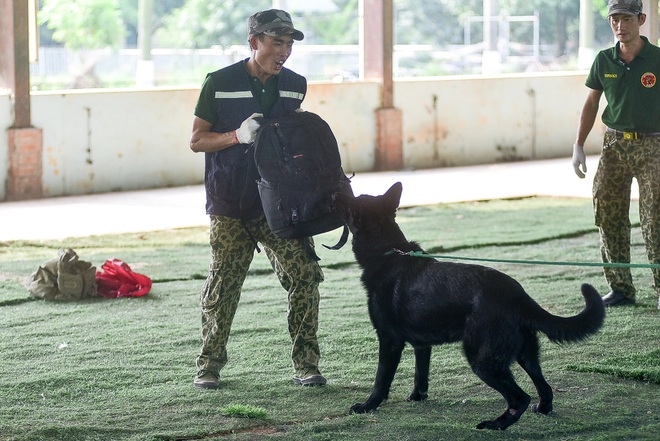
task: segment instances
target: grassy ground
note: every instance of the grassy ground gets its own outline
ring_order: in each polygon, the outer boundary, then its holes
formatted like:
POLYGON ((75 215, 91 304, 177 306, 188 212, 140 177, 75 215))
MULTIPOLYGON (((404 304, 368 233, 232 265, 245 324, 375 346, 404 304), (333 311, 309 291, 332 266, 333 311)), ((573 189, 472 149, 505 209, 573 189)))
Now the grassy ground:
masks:
MULTIPOLYGON (((474 425, 503 411, 505 405, 501 396, 481 383, 470 371, 457 344, 434 348, 428 402, 410 403, 404 401, 412 387, 412 348, 406 348, 388 401, 374 414, 348 416, 348 408, 369 395, 376 367, 377 341, 367 315, 366 302, 350 247, 331 252, 318 246, 324 272, 319 339, 323 356, 321 368, 330 382, 324 388, 303 388, 290 385, 289 341, 286 329, 286 298, 263 255, 257 255, 246 283, 230 340, 230 362, 222 374, 222 387, 216 391, 201 391, 192 386, 200 329, 198 297, 208 263, 207 230, 200 228, 137 234, 80 238, 61 241, 0 243, 0 441, 9 440, 295 440, 537 440, 628 440, 657 439, 660 428, 660 315, 648 268, 632 270, 638 287, 638 305, 609 310, 603 331, 583 344, 558 346, 541 337, 545 375, 555 390, 555 410, 549 417, 526 413, 518 423, 503 433, 477 431, 474 425), (29 274, 63 247, 74 248, 82 258, 100 266, 107 258, 118 257, 154 280, 152 292, 144 298, 57 303, 29 300, 25 286, 29 274)), ((483 258, 598 262, 598 237, 592 225, 591 201, 539 198, 458 204, 400 210, 399 222, 409 238, 419 241, 429 252, 483 258)), ((587 281, 603 292, 607 290, 599 267, 491 264, 517 278, 540 304, 555 314, 572 315, 583 307, 578 285, 587 281)), ((646 263, 639 229, 634 228, 633 261, 646 263)), ((515 372, 522 387, 534 396, 533 385, 518 367, 515 372)), ((317 243, 334 243, 337 231, 317 238, 317 243)))

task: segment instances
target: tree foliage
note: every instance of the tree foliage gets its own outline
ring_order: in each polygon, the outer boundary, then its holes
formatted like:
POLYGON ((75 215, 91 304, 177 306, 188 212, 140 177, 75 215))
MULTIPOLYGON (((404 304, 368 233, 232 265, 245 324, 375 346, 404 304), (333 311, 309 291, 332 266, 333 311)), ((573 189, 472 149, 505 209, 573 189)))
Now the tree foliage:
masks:
POLYGON ((297 21, 301 23, 307 39, 309 36, 309 42, 315 44, 335 44, 339 45, 348 44, 358 44, 359 38, 358 31, 359 27, 358 6, 359 0, 333 0, 336 6, 336 10, 332 12, 310 12, 303 14, 296 14, 294 25, 298 26, 297 21))
MULTIPOLYGON (((401 44, 428 44, 442 46, 463 43, 465 19, 468 15, 479 16, 483 15, 483 0, 444 0, 438 1, 394 0, 396 9, 396 43, 401 44)), ((580 2, 576 0, 498 0, 498 16, 533 16, 537 14, 539 18, 539 36, 541 45, 555 45, 557 57, 577 52, 579 31, 580 12, 580 2)), ((534 30, 531 22, 511 22, 509 31, 510 41, 531 45, 534 30)), ((611 35, 607 22, 596 18, 595 23, 596 39, 600 45, 609 43, 611 35)), ((599 14, 606 16, 607 0, 593 0, 594 7, 592 12, 597 18, 599 14)))
POLYGON ((118 4, 112 0, 43 0, 43 5, 39 13, 39 21, 53 31, 52 39, 59 42, 72 49, 116 48, 121 46, 124 37, 125 27, 118 4))
MULTIPOLYGON (((120 8, 122 12, 122 17, 126 25, 126 42, 127 46, 133 46, 137 45, 138 26, 138 16, 139 0, 118 0, 120 8)), ((168 16, 174 10, 184 5, 187 0, 153 0, 154 15, 152 19, 152 29, 157 29, 163 25, 163 18, 168 16)))
POLYGON ((163 20, 163 26, 156 34, 155 47, 178 47, 194 49, 207 48, 214 45, 227 46, 238 44, 246 44, 247 38, 247 17, 262 9, 269 9, 272 3, 270 0, 254 0, 247 2, 240 0, 226 0, 222 2, 211 2, 207 0, 188 0, 181 7, 174 10, 163 20))
POLYGON ((395 0, 395 44, 422 44, 440 46, 463 43, 464 27, 463 29, 464 19, 469 15, 481 15, 483 10, 483 0, 455 0, 433 1, 405 0, 395 0))
MULTIPOLYGON (((202 0, 187 0, 181 7, 174 10, 164 19, 162 28, 157 32, 155 46, 162 47, 206 48, 216 45, 226 47, 231 45, 246 44, 247 36, 247 18, 257 11, 272 8, 272 0, 256 0, 249 2, 238 0, 229 0, 218 4, 202 0)), ((304 32, 306 43, 317 44, 358 44, 358 0, 333 0, 337 10, 330 12, 310 12, 290 10, 295 26, 304 32)))
MULTIPOLYGON (((154 4, 154 47, 165 47, 199 49, 217 45, 224 47, 246 43, 246 19, 256 11, 272 7, 272 0, 225 0, 218 2, 203 0, 156 0, 154 4)), ((138 0, 40 0, 40 21, 52 31, 52 39, 74 49, 83 48, 117 47, 123 44, 130 46, 136 45, 138 0)), ((466 16, 482 16, 484 0, 394 0, 395 14, 395 44, 420 44, 444 47, 463 43, 466 16)), ((499 0, 499 15, 539 15, 541 45, 556 45, 558 56, 577 51, 579 26, 580 2, 576 0, 499 0)), ((359 24, 358 9, 359 0, 333 0, 335 11, 325 12, 290 10, 295 23, 306 35, 305 44, 357 44, 359 24)), ((531 23, 513 23, 510 28, 510 40, 530 45, 533 31, 531 23)), ((612 38, 605 20, 596 20, 596 41, 608 43, 612 38)), ((595 15, 606 15, 606 0, 593 0, 595 15)), ((479 34, 478 25, 474 27, 479 34)))

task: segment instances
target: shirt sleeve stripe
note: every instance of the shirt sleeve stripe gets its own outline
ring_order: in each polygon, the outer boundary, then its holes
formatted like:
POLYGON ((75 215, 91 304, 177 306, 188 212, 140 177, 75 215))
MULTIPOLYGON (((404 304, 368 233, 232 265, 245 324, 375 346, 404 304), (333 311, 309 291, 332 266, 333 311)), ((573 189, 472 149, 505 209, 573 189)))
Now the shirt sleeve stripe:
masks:
POLYGON ((303 100, 304 98, 304 94, 302 93, 290 91, 279 91, 280 97, 285 98, 290 98, 294 99, 303 100))

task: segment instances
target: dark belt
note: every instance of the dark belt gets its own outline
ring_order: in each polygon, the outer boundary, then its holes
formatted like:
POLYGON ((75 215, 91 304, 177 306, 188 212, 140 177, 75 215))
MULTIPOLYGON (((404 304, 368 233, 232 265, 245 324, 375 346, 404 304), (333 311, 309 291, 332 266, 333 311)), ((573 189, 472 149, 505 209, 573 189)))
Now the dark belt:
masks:
POLYGON ((621 131, 607 127, 606 132, 612 134, 618 138, 622 138, 626 140, 635 140, 642 139, 648 137, 655 137, 660 136, 660 132, 633 132, 621 131))

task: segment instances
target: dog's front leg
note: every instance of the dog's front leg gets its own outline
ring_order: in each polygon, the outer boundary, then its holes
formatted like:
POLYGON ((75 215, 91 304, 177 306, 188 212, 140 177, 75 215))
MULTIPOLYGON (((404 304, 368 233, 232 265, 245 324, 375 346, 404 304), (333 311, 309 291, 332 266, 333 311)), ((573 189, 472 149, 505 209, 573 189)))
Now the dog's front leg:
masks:
POLYGON ((357 403, 351 407, 350 413, 366 413, 374 410, 380 405, 382 401, 388 398, 390 389, 396 370, 398 366, 405 343, 403 340, 399 340, 389 337, 384 337, 379 334, 379 359, 374 388, 370 396, 365 403, 357 403))
POLYGON ((428 381, 431 352, 431 346, 427 346, 423 347, 414 347, 415 363, 414 387, 412 392, 407 399, 409 401, 422 401, 428 398, 428 381))

